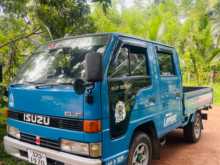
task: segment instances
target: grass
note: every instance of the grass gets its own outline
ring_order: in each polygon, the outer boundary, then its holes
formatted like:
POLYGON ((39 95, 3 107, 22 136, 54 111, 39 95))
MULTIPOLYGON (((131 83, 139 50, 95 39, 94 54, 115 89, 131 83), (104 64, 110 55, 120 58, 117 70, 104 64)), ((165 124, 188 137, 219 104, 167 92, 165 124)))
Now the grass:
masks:
MULTIPOLYGON (((23 161, 18 160, 10 156, 4 152, 3 141, 2 141, 4 136, 6 133, 5 118, 2 112, 4 112, 3 109, 0 109, 0 165, 27 165, 29 164, 23 161)), ((214 104, 216 105, 220 105, 220 83, 218 84, 211 85, 214 90, 214 104)))
POLYGON ((219 84, 215 84, 212 86, 214 90, 214 104, 216 105, 220 105, 220 82, 219 84))

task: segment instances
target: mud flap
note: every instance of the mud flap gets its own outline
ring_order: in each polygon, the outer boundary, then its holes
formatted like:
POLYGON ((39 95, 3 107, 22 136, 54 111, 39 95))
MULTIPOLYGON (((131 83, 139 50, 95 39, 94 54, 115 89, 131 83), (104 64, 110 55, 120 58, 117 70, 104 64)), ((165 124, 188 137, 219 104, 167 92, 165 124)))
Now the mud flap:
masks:
POLYGON ((152 143, 153 147, 152 145, 153 149, 153 155, 152 156, 154 157, 151 157, 155 160, 159 160, 160 158, 160 140, 156 138, 153 138, 152 143))

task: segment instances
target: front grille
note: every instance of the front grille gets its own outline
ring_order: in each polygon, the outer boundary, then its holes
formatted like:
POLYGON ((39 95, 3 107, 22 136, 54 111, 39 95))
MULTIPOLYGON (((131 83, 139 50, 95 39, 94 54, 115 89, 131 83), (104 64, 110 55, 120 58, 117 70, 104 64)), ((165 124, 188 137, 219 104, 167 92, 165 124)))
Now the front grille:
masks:
MULTIPOLYGON (((47 164, 50 165, 63 165, 65 164, 59 161, 54 160, 49 158, 47 158, 47 164)), ((28 158, 28 153, 26 151, 22 151, 21 149, 20 154, 21 156, 27 158, 28 158)))
MULTIPOLYGON (((56 150, 60 150, 60 143, 59 141, 51 140, 43 138, 40 138, 40 145, 37 146, 39 146, 48 148, 56 150)), ((36 145, 35 140, 36 138, 37 137, 32 135, 21 133, 21 139, 20 139, 21 141, 36 145)))
MULTIPOLYGON (((50 124, 47 126, 50 127, 65 129, 77 131, 83 131, 83 122, 82 120, 72 119, 61 118, 49 116, 43 116, 45 117, 49 117, 50 119, 50 124)), ((13 119, 25 122, 27 121, 24 121, 24 114, 26 113, 22 112, 9 111, 8 113, 8 117, 13 119)), ((39 125, 41 124, 33 123, 31 124, 35 124, 39 125)), ((32 115, 37 115, 35 114, 30 114, 32 115)), ((29 114, 31 113, 27 113, 29 114)), ((29 123, 28 121, 27 123, 29 123)))

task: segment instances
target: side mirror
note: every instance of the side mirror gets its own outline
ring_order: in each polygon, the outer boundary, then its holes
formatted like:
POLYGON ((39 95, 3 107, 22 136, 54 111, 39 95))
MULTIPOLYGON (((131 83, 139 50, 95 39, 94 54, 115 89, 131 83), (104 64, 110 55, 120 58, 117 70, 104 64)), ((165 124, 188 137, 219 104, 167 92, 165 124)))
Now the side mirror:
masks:
POLYGON ((84 93, 86 88, 87 87, 91 85, 96 82, 101 81, 102 81, 103 77, 102 68, 102 55, 99 53, 93 52, 91 52, 87 54, 85 59, 86 63, 85 69, 86 79, 84 80, 80 79, 76 79, 74 83, 74 89, 76 93, 80 95, 84 93))
POLYGON ((92 52, 91 52, 86 55, 86 60, 85 58, 86 62, 86 81, 91 82, 95 82, 102 81, 103 77, 102 64, 102 56, 100 53, 92 52))
POLYGON ((4 65, 0 64, 0 84, 3 80, 3 66, 4 65))

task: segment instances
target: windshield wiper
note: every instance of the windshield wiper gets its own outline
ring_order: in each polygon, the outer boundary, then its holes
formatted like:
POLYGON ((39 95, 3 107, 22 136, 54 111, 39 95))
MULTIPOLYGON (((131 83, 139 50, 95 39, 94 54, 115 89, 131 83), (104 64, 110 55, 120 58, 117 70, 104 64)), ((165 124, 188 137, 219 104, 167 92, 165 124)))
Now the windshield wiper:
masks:
POLYGON ((59 86, 66 85, 72 86, 75 85, 71 82, 67 82, 65 83, 47 83, 43 84, 35 85, 36 88, 49 87, 59 86))

